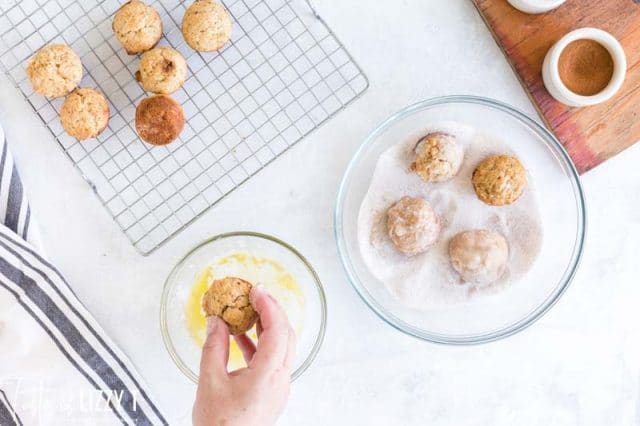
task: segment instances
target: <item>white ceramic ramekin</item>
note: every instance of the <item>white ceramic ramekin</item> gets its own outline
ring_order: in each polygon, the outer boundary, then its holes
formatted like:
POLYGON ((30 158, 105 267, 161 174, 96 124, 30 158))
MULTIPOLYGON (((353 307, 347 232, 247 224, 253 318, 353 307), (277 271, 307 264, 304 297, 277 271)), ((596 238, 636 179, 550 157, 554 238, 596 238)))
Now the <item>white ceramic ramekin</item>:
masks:
POLYGON ((508 0, 509 3, 515 8, 523 12, 530 14, 538 14, 547 12, 556 8, 563 4, 567 0, 508 0))
POLYGON ((582 28, 570 32, 563 37, 550 48, 544 60, 542 68, 542 75, 545 86, 551 95, 560 102, 570 106, 579 107, 593 105, 607 101, 619 90, 624 81, 627 65, 625 53, 619 41, 610 34, 602 30, 594 28, 582 28), (581 39, 587 39, 596 41, 606 48, 612 57, 614 65, 614 70, 610 83, 600 92, 591 96, 583 96, 575 93, 568 89, 561 79, 559 73, 559 59, 562 52, 569 43, 581 39))

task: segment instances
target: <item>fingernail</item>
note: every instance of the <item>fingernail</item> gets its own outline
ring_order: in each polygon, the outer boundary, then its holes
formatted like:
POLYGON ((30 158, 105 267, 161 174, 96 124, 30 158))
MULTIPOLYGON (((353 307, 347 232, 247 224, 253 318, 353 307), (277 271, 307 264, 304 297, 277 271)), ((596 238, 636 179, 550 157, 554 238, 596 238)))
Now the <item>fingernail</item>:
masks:
POLYGON ((212 334, 216 329, 219 323, 219 321, 218 317, 214 316, 210 316, 208 317, 207 318, 207 335, 212 334))

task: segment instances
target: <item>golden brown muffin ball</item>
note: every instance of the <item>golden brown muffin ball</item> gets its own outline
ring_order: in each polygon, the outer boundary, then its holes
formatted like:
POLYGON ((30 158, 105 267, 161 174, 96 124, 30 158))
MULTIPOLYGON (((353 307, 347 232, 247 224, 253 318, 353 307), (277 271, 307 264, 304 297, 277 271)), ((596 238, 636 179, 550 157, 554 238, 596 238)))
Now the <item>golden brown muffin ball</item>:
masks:
POLYGON ((188 8, 185 13, 182 22, 182 33, 188 45, 195 50, 199 51, 208 52, 218 50, 226 44, 230 38, 232 25, 230 16, 222 5, 212 0, 195 0, 188 8))
POLYGON ((75 89, 79 84, 82 78, 83 70, 81 61, 78 55, 69 47, 63 44, 51 44, 44 47, 37 52, 31 60, 27 67, 26 73, 31 82, 33 89, 38 93, 47 97, 59 97, 67 95, 75 89))
POLYGON ((169 94, 175 92, 184 84, 187 74, 187 65, 185 60, 181 54, 173 48, 167 47, 157 47, 143 54, 140 63, 140 68, 135 77, 140 81, 144 90, 155 93, 162 94, 169 94))
POLYGON ((252 288, 252 284, 242 279, 234 277, 224 277, 226 278, 214 281, 203 297, 202 306, 207 316, 216 316, 224 320, 228 326, 229 330, 232 335, 239 335, 244 333, 251 329, 257 321, 258 317, 250 302, 250 293, 252 288))
POLYGON ((144 52, 154 47, 158 42, 162 36, 163 27, 160 16, 155 9, 138 0, 132 0, 123 5, 116 13, 112 22, 112 28, 118 40, 123 46, 128 54, 136 54, 144 52))
POLYGON ((505 155, 498 155, 487 158, 480 163, 473 173, 472 180, 475 191, 479 199, 487 204, 495 206, 501 206, 511 204, 517 200, 522 194, 527 183, 526 171, 518 159, 505 155))
POLYGON ((80 140, 95 138, 107 127, 110 114, 108 103, 104 95, 95 89, 87 88, 80 88, 71 93, 65 100, 60 111, 60 118, 62 126, 68 134, 80 140))
POLYGON ((155 95, 141 100, 136 110, 136 130, 140 137, 146 142, 155 145, 164 145, 169 143, 176 139, 184 127, 185 120, 182 107, 173 99, 167 95, 155 95))

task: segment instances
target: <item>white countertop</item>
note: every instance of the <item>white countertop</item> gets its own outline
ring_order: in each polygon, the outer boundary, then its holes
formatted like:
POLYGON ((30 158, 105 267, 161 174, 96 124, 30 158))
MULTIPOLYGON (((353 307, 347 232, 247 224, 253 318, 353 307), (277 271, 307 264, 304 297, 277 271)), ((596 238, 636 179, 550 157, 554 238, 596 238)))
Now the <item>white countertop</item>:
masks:
POLYGON ((589 226, 585 256, 574 282, 558 304, 534 326, 505 340, 477 347, 448 347, 430 344, 405 336, 383 323, 361 302, 344 275, 334 244, 332 215, 338 183, 352 153, 377 123, 407 104, 435 96, 451 94, 474 94, 496 98, 534 114, 534 108, 469 0, 408 0, 381 2, 315 0, 317 8, 364 69, 372 84, 365 95, 224 200, 150 257, 140 257, 20 95, 4 76, 0 79, 0 117, 24 181, 49 256, 61 269, 83 302, 137 366, 172 424, 190 424, 190 413, 195 387, 174 366, 163 346, 159 325, 159 302, 164 279, 173 263, 198 241, 217 233, 239 229, 269 232, 293 244, 308 257, 320 275, 327 291, 329 316, 326 340, 315 363, 294 385, 282 425, 368 424, 445 425, 625 425, 640 422, 640 308, 638 253, 640 237, 640 144, 582 177, 587 197, 589 226))

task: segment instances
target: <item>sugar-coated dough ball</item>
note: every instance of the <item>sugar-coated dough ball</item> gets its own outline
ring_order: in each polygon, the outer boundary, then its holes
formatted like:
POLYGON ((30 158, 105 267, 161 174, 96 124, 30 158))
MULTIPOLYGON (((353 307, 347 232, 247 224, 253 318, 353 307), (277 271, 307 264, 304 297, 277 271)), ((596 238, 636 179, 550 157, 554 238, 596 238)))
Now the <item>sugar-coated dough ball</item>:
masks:
POLYGON ((230 17, 224 6, 212 0, 195 0, 188 8, 185 12, 182 22, 182 32, 186 42, 192 48, 197 51, 209 52, 220 49, 227 43, 230 38, 232 25, 230 17))
POLYGON ((172 48, 168 47, 158 47, 150 50, 143 54, 140 63, 140 67, 136 77, 141 83, 145 91, 161 94, 170 94, 176 91, 184 84, 187 74, 187 65, 185 59, 179 52, 172 48))
POLYGON ((429 203, 423 199, 405 196, 388 209, 387 214, 387 223, 388 235, 395 246, 399 251, 408 256, 412 256, 421 253, 425 251, 438 240, 441 228, 440 220, 429 203))
POLYGON ((154 8, 138 0, 132 0, 123 5, 115 14, 112 24, 112 28, 118 40, 129 54, 136 54, 144 52, 154 47, 159 41, 162 35, 163 26, 160 16, 154 8))
POLYGON ((411 165, 411 170, 418 174, 424 180, 430 182, 440 182, 448 180, 452 178, 457 174, 461 167, 464 155, 463 149, 454 136, 443 132, 435 132, 425 136, 419 141, 414 150, 415 157, 414 161, 411 165))
POLYGON ((475 191, 479 199, 488 205, 499 206, 508 205, 514 203, 522 194, 527 183, 526 172, 519 160, 513 157, 505 155, 498 155, 487 158, 480 163, 473 173, 472 180, 475 191))
POLYGON ((496 232, 485 230, 468 230, 460 233, 453 237, 449 245, 449 255, 452 266, 466 282, 471 282, 483 284, 487 284, 498 280, 504 271, 508 260, 509 250, 507 242, 503 236, 496 232))
POLYGON ((226 322, 232 335, 237 335, 242 334, 251 329, 259 317, 250 302, 250 293, 252 289, 252 284, 242 279, 234 277, 226 277, 219 280, 215 280, 204 295, 202 302, 203 309, 207 316, 217 316, 226 322))
POLYGON ((80 140, 95 138, 107 127, 110 114, 108 103, 106 99, 102 93, 94 89, 88 88, 80 88, 71 93, 65 100, 60 111, 60 118, 62 126, 68 134, 80 140))
POLYGON ((77 87, 82 78, 83 70, 81 61, 79 57, 69 46, 62 44, 51 44, 44 47, 37 52, 28 64, 26 72, 34 90, 41 95, 48 97, 58 97, 67 95, 77 87))

